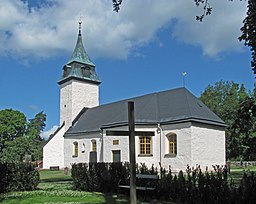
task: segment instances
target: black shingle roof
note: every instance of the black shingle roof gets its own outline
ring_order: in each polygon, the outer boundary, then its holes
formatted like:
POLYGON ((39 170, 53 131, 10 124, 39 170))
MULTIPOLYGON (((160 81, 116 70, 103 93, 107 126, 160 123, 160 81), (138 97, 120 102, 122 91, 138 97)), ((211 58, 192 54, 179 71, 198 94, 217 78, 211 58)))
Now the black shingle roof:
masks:
POLYGON ((88 109, 84 109, 79 118, 74 121, 74 125, 68 130, 66 134, 70 134, 86 132, 98 131, 102 128, 112 127, 120 125, 128 125, 128 118, 128 101, 134 101, 135 105, 135 124, 156 124, 158 123, 163 124, 192 121, 226 127, 224 122, 197 98, 185 88, 179 88, 171 90, 149 94, 142 96, 103 105, 88 109))

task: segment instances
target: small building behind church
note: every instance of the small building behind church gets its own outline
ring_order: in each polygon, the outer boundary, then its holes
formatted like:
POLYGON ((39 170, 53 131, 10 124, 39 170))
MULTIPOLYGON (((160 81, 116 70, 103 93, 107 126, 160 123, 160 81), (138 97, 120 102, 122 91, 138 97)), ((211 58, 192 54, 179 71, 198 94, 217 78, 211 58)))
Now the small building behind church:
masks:
POLYGON ((58 83, 60 86, 60 126, 43 148, 43 168, 57 167, 62 168, 66 167, 70 168, 73 163, 86 162, 124 162, 129 161, 129 140, 128 136, 106 136, 106 130, 128 130, 128 101, 134 101, 135 107, 135 131, 151 131, 155 134, 151 136, 135 136, 136 163, 145 163, 149 168, 152 165, 159 168, 160 163, 162 167, 167 168, 171 167, 173 171, 185 170, 188 165, 192 167, 198 165, 203 169, 207 167, 211 168, 214 165, 225 165, 226 161, 225 146, 225 123, 198 99, 189 91, 183 87, 145 95, 104 105, 99 105, 99 86, 101 82, 96 73, 96 67, 89 57, 84 48, 82 40, 81 27, 81 23, 79 23, 79 31, 76 45, 70 60, 63 66, 63 75, 58 83))

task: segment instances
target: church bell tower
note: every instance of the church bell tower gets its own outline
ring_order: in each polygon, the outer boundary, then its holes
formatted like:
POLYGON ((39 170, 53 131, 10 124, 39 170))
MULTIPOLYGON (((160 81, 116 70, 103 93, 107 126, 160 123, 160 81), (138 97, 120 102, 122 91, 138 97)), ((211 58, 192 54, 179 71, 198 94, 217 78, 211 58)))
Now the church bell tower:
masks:
POLYGON ((58 83, 60 86, 60 126, 65 122, 65 129, 67 130, 72 124, 72 122, 81 110, 85 107, 89 108, 94 107, 99 105, 99 85, 101 82, 98 77, 95 70, 95 66, 87 54, 84 48, 82 40, 81 27, 81 22, 79 22, 79 31, 76 45, 72 55, 69 61, 64 65, 63 70, 63 75, 61 79, 58 83))

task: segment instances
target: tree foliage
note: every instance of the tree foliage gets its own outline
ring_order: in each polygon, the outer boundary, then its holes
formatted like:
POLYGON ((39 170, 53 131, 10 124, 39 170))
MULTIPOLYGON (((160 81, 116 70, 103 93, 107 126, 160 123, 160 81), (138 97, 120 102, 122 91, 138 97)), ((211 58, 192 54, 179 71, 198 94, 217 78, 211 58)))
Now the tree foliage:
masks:
POLYGON ((221 118, 223 119, 228 126, 226 129, 227 150, 227 154, 228 158, 236 158, 249 159, 256 159, 256 126, 256 98, 254 93, 256 92, 256 87, 253 92, 248 92, 245 88, 243 84, 242 85, 232 82, 221 81, 212 86, 208 86, 202 94, 201 93, 200 99, 214 112, 221 118))
POLYGON ((26 125, 26 118, 24 114, 18 111, 17 111, 10 109, 0 110, 0 153, 5 146, 5 143, 8 141, 12 141, 16 138, 21 136, 25 133, 26 125))
POLYGON ((122 0, 112 0, 113 4, 113 10, 117 12, 120 10, 120 6, 122 2, 122 0))
POLYGON ((34 136, 36 139, 41 140, 40 134, 44 129, 46 125, 45 124, 46 118, 46 114, 42 113, 44 112, 42 111, 37 114, 36 114, 34 118, 29 120, 27 131, 27 135, 34 136))
POLYGON ((242 26, 241 30, 242 34, 239 38, 240 41, 244 41, 244 44, 249 47, 250 47, 252 58, 251 63, 252 71, 253 69, 255 76, 256 74, 256 1, 254 0, 248 0, 248 4, 247 9, 248 7, 247 14, 247 15, 243 22, 244 25, 242 26))
POLYGON ((44 142, 41 138, 40 134, 43 130, 45 126, 46 115, 42 112, 35 115, 35 117, 27 122, 25 115, 21 112, 9 109, 0 111, 0 147, 2 147, 0 150, 0 160, 3 161, 14 162, 18 161, 22 161, 25 159, 25 155, 31 155, 32 162, 33 161, 42 159, 42 146, 44 142))

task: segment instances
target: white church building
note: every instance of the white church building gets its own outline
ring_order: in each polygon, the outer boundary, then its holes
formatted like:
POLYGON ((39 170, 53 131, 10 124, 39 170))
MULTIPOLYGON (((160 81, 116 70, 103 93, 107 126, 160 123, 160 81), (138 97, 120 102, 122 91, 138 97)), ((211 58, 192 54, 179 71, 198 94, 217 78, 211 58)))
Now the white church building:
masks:
POLYGON ((85 51, 82 40, 81 29, 81 23, 79 23, 79 32, 77 42, 71 58, 63 67, 63 75, 61 79, 58 83, 60 86, 60 125, 51 138, 43 148, 43 168, 48 169, 51 167, 70 168, 73 163, 86 162, 122 162, 129 161, 129 140, 128 136, 106 136, 106 130, 128 130, 128 101, 134 101, 135 107, 135 131, 153 131, 155 134, 151 136, 135 136, 136 163, 145 163, 149 168, 153 163, 155 167, 161 166, 167 168, 171 167, 174 171, 185 170, 187 165, 192 166, 200 165, 203 170, 206 166, 210 168, 214 165, 226 165, 225 140, 225 123, 207 107, 195 96, 185 88, 179 88, 145 95, 104 105, 99 105, 99 86, 101 82, 96 73, 95 66, 85 51))

